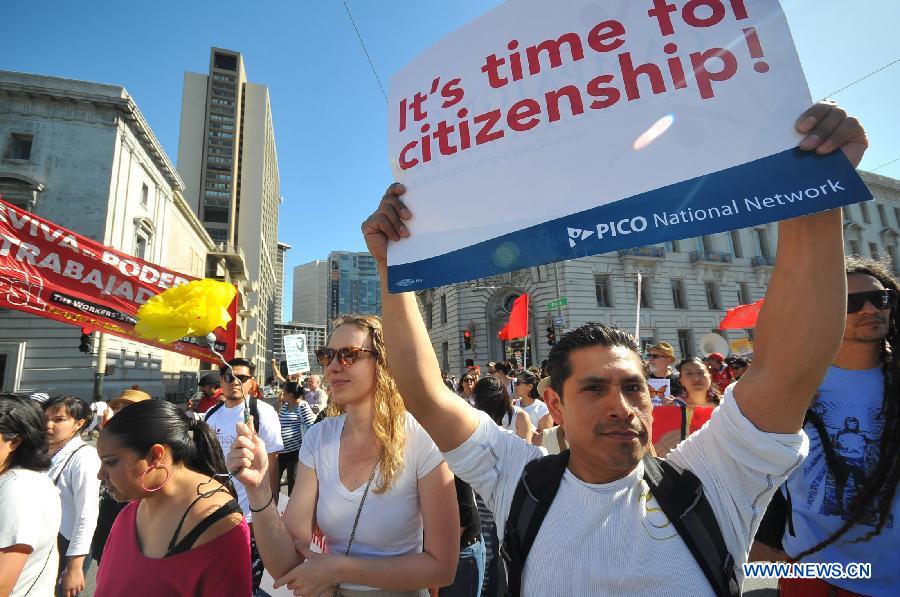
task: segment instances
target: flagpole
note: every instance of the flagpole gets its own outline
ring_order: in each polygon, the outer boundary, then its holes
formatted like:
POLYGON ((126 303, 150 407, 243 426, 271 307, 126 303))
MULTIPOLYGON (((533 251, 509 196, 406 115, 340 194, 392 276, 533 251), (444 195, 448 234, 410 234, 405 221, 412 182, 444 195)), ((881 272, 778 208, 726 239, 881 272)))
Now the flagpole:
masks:
POLYGON ((642 276, 640 270, 637 270, 637 290, 636 294, 637 298, 635 332, 635 340, 641 350, 640 341, 640 312, 641 304, 642 276))

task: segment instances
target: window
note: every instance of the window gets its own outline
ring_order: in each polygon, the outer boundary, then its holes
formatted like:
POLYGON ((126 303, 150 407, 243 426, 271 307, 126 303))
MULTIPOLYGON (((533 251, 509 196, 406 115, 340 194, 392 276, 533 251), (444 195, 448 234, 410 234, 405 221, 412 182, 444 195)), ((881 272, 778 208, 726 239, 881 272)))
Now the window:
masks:
POLYGON ((236 71, 237 63, 237 57, 238 56, 218 53, 214 53, 214 66, 219 69, 232 71, 236 71))
POLYGON ((226 209, 217 208, 206 205, 204 211, 204 221, 219 223, 229 223, 229 211, 226 209))
POLYGON ((872 258, 876 260, 880 259, 877 243, 869 243, 869 251, 872 258))
POLYGON ((449 371, 449 346, 448 342, 442 342, 441 347, 441 363, 443 371, 449 371))
POLYGON ((712 238, 705 235, 700 238, 700 248, 703 253, 707 255, 714 252, 714 247, 712 238))
POLYGON ((900 226, 900 208, 896 207, 894 209, 895 223, 896 223, 899 228, 900 226))
POLYGON ((883 204, 876 204, 877 209, 879 216, 880 223, 883 228, 889 226, 888 220, 885 207, 883 204))
POLYGON ((440 320, 441 324, 446 324, 448 320, 447 307, 446 295, 441 295, 440 300, 440 320))
POLYGON ((887 245, 886 250, 890 259, 891 265, 896 272, 897 267, 896 254, 895 249, 892 245, 887 245))
POLYGON ((719 290, 719 286, 717 282, 707 281, 705 284, 705 291, 707 303, 710 310, 718 310, 722 308, 719 290))
POLYGON ((433 302, 429 301, 424 303, 425 319, 426 329, 431 330, 433 326, 433 311, 434 307, 433 302))
POLYGON ((734 230, 730 232, 730 240, 732 252, 735 258, 740 258, 744 257, 741 243, 740 232, 739 230, 734 230))
POLYGON ((864 223, 869 224, 870 222, 870 218, 868 209, 868 205, 865 203, 860 203, 859 206, 861 212, 862 218, 864 223))
MULTIPOLYGON (((641 277, 641 283, 640 306, 643 308, 652 308, 652 286, 648 277, 641 277)), ((637 282, 635 282, 635 291, 637 294, 637 282)))
POLYGON ((678 329, 677 332, 679 348, 682 358, 687 358, 693 355, 693 343, 691 329, 678 329))
POLYGON ((22 160, 30 160, 30 156, 32 147, 33 136, 29 134, 12 133, 6 156, 7 159, 22 160))
POLYGON ((850 239, 848 241, 849 255, 860 255, 860 248, 859 241, 850 239))
POLYGON ((613 307, 612 299, 611 276, 607 274, 595 274, 595 288, 598 307, 613 307))
POLYGON ((147 184, 142 184, 141 197, 140 202, 143 207, 148 207, 149 192, 149 188, 147 184))
POLYGON ((769 258, 772 256, 767 231, 765 228, 757 228, 755 231, 758 246, 759 256, 769 258))
POLYGON ((673 301, 674 308, 679 309, 687 309, 688 307, 687 299, 683 280, 675 279, 671 280, 673 301))
POLYGON ((148 239, 142 235, 138 234, 135 239, 135 243, 134 256, 143 259, 147 259, 148 239))
POLYGON ((752 297, 750 291, 749 284, 745 282, 738 282, 738 299, 739 303, 744 305, 753 303, 752 297))
POLYGON ((680 253, 681 251, 681 242, 678 240, 674 240, 670 242, 671 247, 671 251, 674 253, 680 253))

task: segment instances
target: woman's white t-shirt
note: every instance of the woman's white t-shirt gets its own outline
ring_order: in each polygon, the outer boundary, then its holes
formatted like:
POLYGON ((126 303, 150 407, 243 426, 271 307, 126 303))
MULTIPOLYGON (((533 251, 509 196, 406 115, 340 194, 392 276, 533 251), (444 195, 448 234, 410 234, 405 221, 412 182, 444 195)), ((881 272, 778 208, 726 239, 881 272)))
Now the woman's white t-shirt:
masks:
POLYGON ((45 473, 15 467, 0 475, 0 549, 19 544, 30 546, 33 550, 27 557, 24 566, 10 595, 14 597, 26 595, 53 595, 59 559, 56 541, 61 519, 61 506, 59 492, 45 473))
MULTIPOLYGON (((405 428, 406 437, 403 452, 404 465, 401 473, 395 477, 391 488, 383 494, 376 494, 373 490, 381 476, 377 473, 365 501, 350 551, 351 556, 374 557, 391 557, 421 552, 423 545, 423 530, 417 482, 433 471, 444 459, 426 431, 407 412, 405 428)), ((318 499, 316 509, 316 520, 323 533, 330 553, 344 555, 365 488, 365 483, 353 491, 346 488, 340 480, 338 466, 341 433, 346 419, 346 414, 325 419, 308 430, 300 450, 299 459, 302 464, 315 470, 318 478, 318 499)), ((342 585, 343 589, 366 590, 373 588, 357 585, 342 585)))
POLYGON ((520 406, 528 415, 535 429, 538 428, 540 420, 545 416, 549 414, 549 410, 546 404, 542 401, 536 398, 529 406, 520 406))
POLYGON ((525 412, 523 409, 517 406, 513 406, 513 411, 512 416, 508 413, 504 415, 502 420, 503 424, 500 427, 517 435, 516 421, 517 421, 519 412, 525 412))

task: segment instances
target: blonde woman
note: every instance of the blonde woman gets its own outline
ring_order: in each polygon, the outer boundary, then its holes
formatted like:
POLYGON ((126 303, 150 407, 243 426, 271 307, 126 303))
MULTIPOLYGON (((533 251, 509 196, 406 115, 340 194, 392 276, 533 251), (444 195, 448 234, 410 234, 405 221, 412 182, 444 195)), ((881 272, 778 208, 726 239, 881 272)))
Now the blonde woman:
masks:
POLYGON ((297 595, 428 595, 426 588, 444 586, 453 582, 459 550, 459 518, 453 477, 432 440, 406 411, 388 370, 380 319, 373 316, 351 316, 338 320, 327 347, 316 352, 332 394, 329 417, 309 429, 301 449, 297 483, 282 518, 275 510, 266 475, 268 465, 265 447, 248 426, 238 423, 238 435, 228 455, 228 467, 246 487, 254 517, 254 533, 265 567, 276 579, 276 587, 285 585, 297 595), (321 529, 328 555, 313 553, 308 549, 316 528, 321 529))

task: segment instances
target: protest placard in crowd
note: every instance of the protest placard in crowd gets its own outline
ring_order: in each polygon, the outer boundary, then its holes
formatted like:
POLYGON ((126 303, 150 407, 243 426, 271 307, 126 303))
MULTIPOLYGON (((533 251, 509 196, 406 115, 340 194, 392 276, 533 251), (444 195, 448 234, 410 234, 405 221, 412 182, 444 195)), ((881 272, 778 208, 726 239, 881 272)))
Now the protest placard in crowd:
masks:
POLYGON ((310 369, 307 347, 307 338, 305 334, 299 334, 295 335, 286 335, 283 339, 287 370, 289 375, 300 373, 310 369))
POLYGON ((812 102, 785 17, 777 0, 703 0, 567 1, 520 0, 507 2, 439 42, 394 76, 390 93, 388 146, 395 177, 409 188, 405 197, 414 215, 408 224, 413 235, 389 246, 389 285, 392 292, 438 286, 556 261, 724 231, 790 218, 872 198, 859 177, 841 152, 824 157, 795 150, 801 136, 793 130, 796 119, 812 102))

